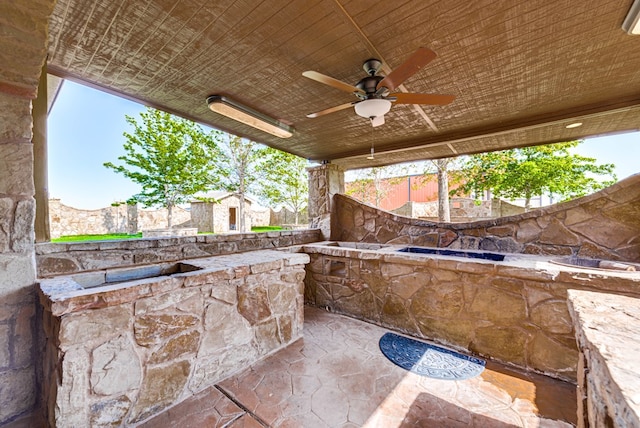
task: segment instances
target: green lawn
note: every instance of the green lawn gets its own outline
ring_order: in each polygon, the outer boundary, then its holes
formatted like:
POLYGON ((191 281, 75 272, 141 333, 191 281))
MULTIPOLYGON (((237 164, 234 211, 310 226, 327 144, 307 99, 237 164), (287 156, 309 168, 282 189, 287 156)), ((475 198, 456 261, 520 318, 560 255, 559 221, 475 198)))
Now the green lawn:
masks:
POLYGON ((76 235, 62 236, 58 238, 52 239, 51 238, 51 242, 55 243, 74 242, 93 241, 106 240, 114 240, 135 239, 143 237, 141 232, 136 234, 118 233, 109 234, 81 235, 76 235))
POLYGON ((282 230, 282 227, 280 226, 261 226, 257 227, 252 227, 251 231, 254 232, 263 232, 274 231, 278 231, 282 230))
MULTIPOLYGON (((78 242, 92 241, 111 240, 137 239, 142 237, 142 233, 133 234, 121 233, 114 233, 112 234, 79 235, 60 236, 59 238, 51 239, 51 242, 55 243, 78 242)), ((278 226, 261 226, 259 227, 253 227, 251 232, 265 232, 282 230, 282 227, 278 226)), ((212 234, 210 233, 201 233, 204 234, 212 234)))

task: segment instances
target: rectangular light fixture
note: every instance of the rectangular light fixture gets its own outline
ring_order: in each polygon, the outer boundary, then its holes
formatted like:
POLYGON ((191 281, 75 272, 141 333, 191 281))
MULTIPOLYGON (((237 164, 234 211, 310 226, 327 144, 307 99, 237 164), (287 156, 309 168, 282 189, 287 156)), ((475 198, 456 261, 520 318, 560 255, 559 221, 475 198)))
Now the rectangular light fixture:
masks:
POLYGON ((631 35, 640 35, 640 0, 635 0, 630 9, 622 25, 622 29, 631 35))
POLYGON ((219 95, 212 95, 207 98, 207 103, 210 109, 215 112, 247 125, 281 138, 290 138, 293 134, 293 128, 275 119, 241 104, 227 97, 219 95))

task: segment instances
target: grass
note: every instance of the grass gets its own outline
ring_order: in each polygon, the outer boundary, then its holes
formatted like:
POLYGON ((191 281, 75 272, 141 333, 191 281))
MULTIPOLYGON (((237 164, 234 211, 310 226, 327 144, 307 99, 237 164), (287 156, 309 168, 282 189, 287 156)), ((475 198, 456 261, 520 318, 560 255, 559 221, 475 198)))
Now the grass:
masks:
MULTIPOLYGON (((81 242, 108 240, 121 240, 142 238, 142 232, 135 234, 120 233, 104 234, 72 235, 64 236, 57 238, 51 239, 51 243, 81 242)), ((282 230, 282 227, 278 226, 260 226, 258 227, 252 227, 252 232, 265 232, 282 230)), ((213 234, 211 233, 205 232, 204 234, 213 234)))
POLYGON ((119 233, 105 234, 72 235, 62 236, 58 238, 51 239, 51 242, 55 243, 76 242, 92 241, 107 240, 114 240, 135 239, 143 237, 141 232, 136 234, 119 233))
POLYGON ((282 230, 282 227, 280 226, 260 226, 256 227, 252 227, 251 231, 254 232, 263 232, 274 231, 278 231, 282 230))

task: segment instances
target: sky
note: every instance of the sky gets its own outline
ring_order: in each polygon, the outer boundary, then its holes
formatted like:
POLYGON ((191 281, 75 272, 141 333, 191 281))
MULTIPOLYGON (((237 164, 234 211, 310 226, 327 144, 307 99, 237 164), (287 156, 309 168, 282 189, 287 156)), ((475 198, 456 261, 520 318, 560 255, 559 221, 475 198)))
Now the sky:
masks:
MULTIPOLYGON (((69 81, 65 81, 48 116, 48 155, 49 197, 59 199, 65 205, 80 209, 100 209, 116 202, 124 201, 141 190, 140 186, 104 166, 105 161, 122 164, 117 157, 124 155, 123 145, 126 140, 122 133, 132 131, 132 127, 125 120, 125 115, 136 117, 146 108, 142 105, 69 81)), ((639 172, 640 146, 640 132, 586 139, 577 149, 577 153, 597 159, 597 163, 614 163, 618 180, 639 172)))

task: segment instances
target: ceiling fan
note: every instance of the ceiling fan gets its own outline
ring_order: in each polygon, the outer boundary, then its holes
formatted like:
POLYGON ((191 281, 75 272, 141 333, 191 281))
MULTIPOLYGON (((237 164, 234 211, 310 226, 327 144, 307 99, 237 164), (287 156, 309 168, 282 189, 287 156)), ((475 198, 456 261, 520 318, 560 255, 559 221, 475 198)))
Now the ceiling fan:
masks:
POLYGON ((354 85, 349 84, 315 71, 306 71, 302 73, 305 77, 346 92, 354 93, 358 100, 306 115, 310 118, 314 118, 345 109, 353 106, 357 115, 371 120, 372 126, 379 126, 384 124, 384 115, 390 110, 392 103, 399 104, 414 104, 445 105, 451 103, 456 97, 452 95, 426 94, 414 93, 394 92, 406 79, 412 76, 436 57, 435 51, 422 47, 415 51, 406 61, 386 76, 377 75, 382 65, 381 61, 373 58, 364 62, 363 67, 368 76, 362 79, 354 85))

